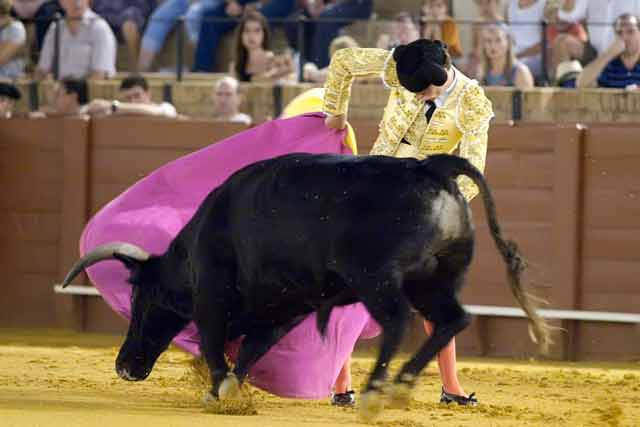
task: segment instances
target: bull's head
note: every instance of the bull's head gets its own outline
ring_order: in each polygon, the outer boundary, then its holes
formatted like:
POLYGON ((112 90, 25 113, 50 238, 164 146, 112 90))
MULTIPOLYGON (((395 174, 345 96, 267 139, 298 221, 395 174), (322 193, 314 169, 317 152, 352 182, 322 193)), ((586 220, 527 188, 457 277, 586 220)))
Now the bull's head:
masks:
POLYGON ((150 373, 157 359, 168 347, 171 341, 189 322, 191 315, 191 296, 186 294, 184 289, 176 289, 172 287, 176 280, 175 274, 164 274, 167 270, 165 257, 151 255, 137 246, 126 243, 112 243, 98 247, 77 261, 65 278, 63 287, 67 286, 79 272, 102 260, 115 259, 120 260, 131 273, 128 281, 132 284, 131 318, 126 339, 119 352, 116 362, 116 372, 123 379, 133 381, 144 380, 150 373))

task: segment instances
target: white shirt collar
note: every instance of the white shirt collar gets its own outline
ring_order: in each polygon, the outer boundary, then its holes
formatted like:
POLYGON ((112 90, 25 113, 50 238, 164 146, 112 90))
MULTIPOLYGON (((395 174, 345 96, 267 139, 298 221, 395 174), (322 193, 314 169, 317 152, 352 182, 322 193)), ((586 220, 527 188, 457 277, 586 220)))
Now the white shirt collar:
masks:
POLYGON ((458 78, 458 73, 454 66, 451 68, 454 74, 453 80, 450 86, 437 98, 435 100, 436 107, 442 107, 446 101, 448 97, 453 90, 457 82, 458 78))

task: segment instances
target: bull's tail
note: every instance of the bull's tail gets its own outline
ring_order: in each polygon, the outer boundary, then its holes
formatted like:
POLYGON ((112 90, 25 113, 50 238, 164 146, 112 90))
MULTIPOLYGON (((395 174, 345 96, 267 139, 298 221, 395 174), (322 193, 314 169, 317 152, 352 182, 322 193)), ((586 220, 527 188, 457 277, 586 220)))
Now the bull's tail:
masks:
POLYGON ((543 300, 528 293, 524 290, 521 280, 522 274, 526 268, 526 263, 514 241, 504 239, 496 217, 495 204, 490 190, 481 172, 464 158, 448 155, 433 155, 424 161, 429 171, 434 171, 450 179, 454 179, 459 175, 464 175, 471 179, 479 189, 484 203, 487 220, 492 237, 507 266, 507 275, 512 293, 528 317, 530 324, 530 331, 532 338, 540 347, 541 352, 547 354, 550 343, 552 345, 551 333, 552 327, 542 318, 538 315, 537 310, 538 303, 543 302, 543 300))

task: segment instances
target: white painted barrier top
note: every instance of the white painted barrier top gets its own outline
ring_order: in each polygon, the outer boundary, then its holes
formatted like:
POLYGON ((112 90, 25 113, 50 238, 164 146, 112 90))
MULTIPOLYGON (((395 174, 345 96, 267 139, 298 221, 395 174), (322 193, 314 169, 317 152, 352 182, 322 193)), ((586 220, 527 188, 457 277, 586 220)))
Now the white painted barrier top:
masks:
MULTIPOLYGON (((633 323, 640 324, 640 314, 630 313, 572 310, 539 309, 538 312, 541 317, 548 319, 571 320, 602 322, 625 323, 633 323)), ((519 308, 512 307, 481 305, 464 305, 465 310, 473 315, 482 316, 505 317, 512 317, 522 318, 526 317, 524 311, 519 308)), ((100 296, 97 288, 90 286, 83 286, 71 285, 63 289, 61 285, 57 284, 54 287, 54 293, 74 295, 93 296, 100 296)))

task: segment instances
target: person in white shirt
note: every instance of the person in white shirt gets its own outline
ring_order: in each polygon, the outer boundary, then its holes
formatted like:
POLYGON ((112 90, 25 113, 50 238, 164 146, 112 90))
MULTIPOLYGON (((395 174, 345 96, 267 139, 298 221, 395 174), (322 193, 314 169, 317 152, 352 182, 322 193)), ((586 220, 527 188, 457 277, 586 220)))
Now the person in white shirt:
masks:
POLYGON ((241 97, 239 93, 239 83, 236 78, 229 76, 225 76, 216 82, 213 93, 213 103, 214 107, 213 116, 214 120, 222 122, 235 123, 249 125, 253 122, 250 116, 239 111, 239 107, 241 102, 241 97))
MULTIPOLYGON (((58 62, 59 70, 58 80, 68 77, 80 79, 102 79, 111 77, 115 74, 116 52, 116 39, 107 22, 88 7, 89 0, 59 0, 65 12, 65 18, 60 24, 60 46, 58 62)), ((53 73, 55 50, 56 24, 52 24, 47 31, 35 75, 38 80, 51 77, 53 73)))
POLYGON ((178 116, 176 109, 173 105, 167 102, 153 103, 147 80, 143 76, 136 74, 132 74, 121 81, 118 100, 93 99, 88 106, 88 113, 93 116, 116 115, 131 115, 152 116, 170 118, 177 118, 178 116))
POLYGON ((543 75, 542 62, 542 26, 546 4, 546 0, 510 0, 508 7, 508 19, 512 34, 514 51, 518 59, 527 65, 534 77, 539 77, 543 75))
POLYGON ((558 18, 567 22, 575 22, 586 21, 588 27, 589 41, 585 43, 574 36, 569 34, 559 35, 553 45, 554 56, 558 63, 565 61, 576 59, 585 65, 607 50, 611 46, 615 39, 613 24, 618 17, 626 13, 640 17, 640 0, 562 0, 558 14, 558 18))

